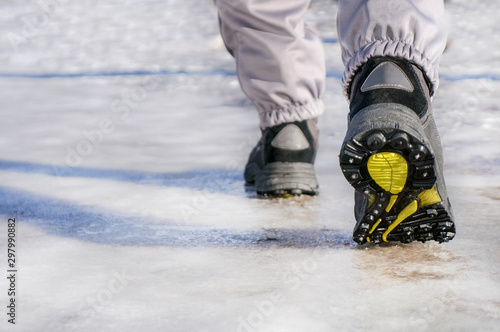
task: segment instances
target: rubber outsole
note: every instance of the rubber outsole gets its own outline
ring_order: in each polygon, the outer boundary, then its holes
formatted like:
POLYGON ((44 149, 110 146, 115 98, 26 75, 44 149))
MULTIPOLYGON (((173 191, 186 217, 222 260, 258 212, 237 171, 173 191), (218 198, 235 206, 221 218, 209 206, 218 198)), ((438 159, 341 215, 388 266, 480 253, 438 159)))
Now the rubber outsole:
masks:
MULTIPOLYGON (((413 122, 413 129, 400 124, 404 122, 383 120, 373 123, 369 126, 364 125, 357 134, 355 129, 349 133, 341 149, 340 156, 340 165, 345 178, 357 191, 367 196, 366 206, 354 229, 353 238, 359 245, 367 242, 378 243, 395 241, 405 243, 416 241, 426 242, 432 240, 440 242, 447 242, 455 237, 455 228, 447 198, 441 198, 436 185, 440 173, 431 146, 424 140, 423 127, 419 131, 420 121, 417 117, 413 122)), ((385 119, 392 118, 395 114, 386 114, 385 119)))
POLYGON ((313 165, 308 163, 300 163, 274 162, 266 165, 263 169, 259 171, 255 178, 255 187, 257 194, 261 195, 282 196, 291 195, 296 196, 304 194, 309 195, 315 195, 319 194, 319 188, 313 165))

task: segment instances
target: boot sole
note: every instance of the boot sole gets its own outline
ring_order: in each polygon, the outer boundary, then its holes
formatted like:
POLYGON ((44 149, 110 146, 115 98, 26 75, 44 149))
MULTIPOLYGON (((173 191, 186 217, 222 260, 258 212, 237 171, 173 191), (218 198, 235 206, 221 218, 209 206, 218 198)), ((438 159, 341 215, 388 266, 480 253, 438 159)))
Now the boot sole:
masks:
POLYGON ((425 242, 431 240, 446 242, 455 237, 455 226, 451 216, 451 209, 447 200, 443 201, 436 188, 437 177, 440 173, 435 157, 418 116, 412 111, 402 106, 394 104, 377 104, 360 111, 351 122, 339 156, 341 169, 346 179, 356 190, 368 195, 369 199, 367 207, 354 229, 353 238, 359 245, 368 242, 378 243, 394 241, 408 243, 415 241, 425 242))
POLYGON ((255 187, 257 194, 263 195, 282 196, 293 195, 295 196, 303 194, 310 195, 317 195, 319 192, 319 188, 315 173, 314 166, 309 163, 287 162, 275 162, 267 164, 256 176, 255 181, 255 187))

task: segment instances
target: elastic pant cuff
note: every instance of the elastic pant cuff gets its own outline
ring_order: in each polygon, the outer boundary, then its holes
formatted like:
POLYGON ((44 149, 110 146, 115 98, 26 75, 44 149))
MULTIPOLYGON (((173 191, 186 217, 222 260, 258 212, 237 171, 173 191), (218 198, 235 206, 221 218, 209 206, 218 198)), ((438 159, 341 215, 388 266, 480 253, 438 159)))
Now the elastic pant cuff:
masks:
POLYGON ((280 108, 274 109, 270 111, 259 111, 260 124, 262 129, 269 127, 275 126, 284 123, 288 123, 292 122, 309 120, 315 118, 319 117, 324 111, 324 103, 320 100, 315 100, 312 102, 307 104, 301 105, 297 105, 286 108, 280 108))
POLYGON ((401 58, 405 59, 414 63, 422 68, 430 83, 430 95, 432 96, 437 89, 439 84, 438 70, 433 66, 431 61, 421 52, 411 45, 401 41, 385 40, 378 40, 374 42, 367 44, 357 51, 355 55, 348 61, 342 80, 342 85, 344 94, 348 100, 349 99, 348 90, 355 74, 362 65, 372 57, 383 56, 401 58))

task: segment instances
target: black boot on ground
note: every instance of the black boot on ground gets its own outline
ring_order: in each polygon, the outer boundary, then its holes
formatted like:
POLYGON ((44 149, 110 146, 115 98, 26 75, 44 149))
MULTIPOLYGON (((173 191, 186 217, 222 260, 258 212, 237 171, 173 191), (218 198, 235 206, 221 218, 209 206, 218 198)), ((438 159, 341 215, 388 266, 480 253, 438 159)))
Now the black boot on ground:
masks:
POLYGON ((355 76, 350 88, 350 110, 348 130, 340 152, 340 166, 345 177, 355 190, 355 215, 357 223, 354 229, 353 238, 359 245, 367 242, 378 243, 394 241, 408 243, 415 240, 424 242, 431 240, 442 242, 450 241, 455 235, 454 221, 444 182, 442 149, 435 123, 432 116, 428 83, 421 69, 408 61, 396 58, 377 57, 369 59, 355 76))
POLYGON ((262 130, 262 136, 256 147, 252 151, 246 166, 244 175, 247 183, 254 184, 257 194, 278 196, 307 194, 312 195, 318 194, 319 190, 313 166, 317 148, 318 131, 316 125, 317 119, 312 120, 282 124, 262 130))

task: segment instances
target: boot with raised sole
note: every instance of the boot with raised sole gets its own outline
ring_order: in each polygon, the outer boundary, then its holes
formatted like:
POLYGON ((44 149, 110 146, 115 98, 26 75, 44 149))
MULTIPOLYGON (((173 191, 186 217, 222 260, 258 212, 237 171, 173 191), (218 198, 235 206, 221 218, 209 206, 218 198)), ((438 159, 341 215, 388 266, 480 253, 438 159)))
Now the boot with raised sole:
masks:
POLYGON ((287 123, 264 129, 260 140, 249 156, 244 175, 247 183, 254 184, 257 193, 263 195, 283 196, 288 195, 316 195, 320 192, 314 169, 314 163, 317 147, 318 130, 316 125, 317 119, 306 121, 287 123))
POLYGON ((348 130, 339 155, 341 169, 346 179, 355 188, 355 216, 357 221, 353 234, 353 240, 360 244, 368 242, 378 243, 394 241, 408 243, 414 240, 424 242, 431 240, 442 242, 450 241, 455 235, 455 224, 446 190, 443 174, 442 148, 436 126, 432 116, 428 84, 420 68, 409 62, 398 58, 377 57, 369 60, 356 75, 351 85, 350 94, 350 110, 348 130))

